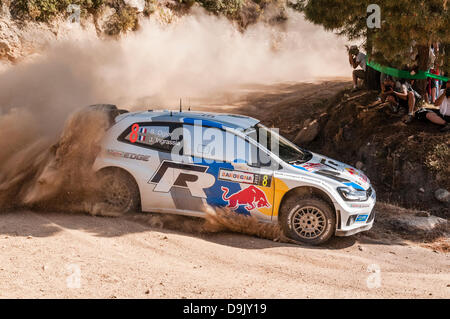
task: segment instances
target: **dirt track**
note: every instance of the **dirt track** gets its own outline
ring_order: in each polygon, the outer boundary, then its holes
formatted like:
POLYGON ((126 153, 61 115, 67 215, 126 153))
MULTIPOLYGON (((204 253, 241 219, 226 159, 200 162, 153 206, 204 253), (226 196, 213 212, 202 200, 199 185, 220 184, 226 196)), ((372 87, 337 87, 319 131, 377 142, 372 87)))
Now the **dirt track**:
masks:
MULTIPOLYGON (((0 297, 25 298, 69 298, 73 297, 100 298, 321 298, 401 297, 448 298, 450 294, 449 254, 420 246, 420 243, 389 239, 381 233, 372 231, 375 236, 357 236, 333 239, 327 246, 316 248, 276 242, 239 234, 225 233, 211 234, 170 230, 153 226, 148 221, 150 217, 146 214, 115 218, 94 217, 80 214, 20 211, 0 214, 0 297), (376 280, 377 274, 368 271, 379 269, 379 287, 376 280), (77 285, 76 274, 80 270, 80 289, 77 285)), ((288 108, 297 108, 289 102, 304 96, 304 105, 311 105, 329 97, 349 83, 338 82, 326 84, 291 85, 274 87, 274 96, 252 95, 242 102, 230 99, 229 109, 242 108, 244 114, 250 100, 270 106, 272 101, 284 99, 288 108)), ((202 222, 188 219, 182 228, 198 229, 202 222)), ((309 107, 305 113, 315 110, 309 107)), ((254 115, 262 118, 263 113, 254 115)))
POLYGON ((0 229, 0 297, 45 297, 68 298, 72 297, 105 298, 123 297, 150 298, 317 298, 329 297, 358 298, 364 297, 403 298, 424 297, 437 298, 448 297, 450 293, 449 258, 448 254, 434 252, 428 249, 409 244, 388 245, 367 241, 360 243, 354 238, 341 238, 333 240, 327 247, 313 248, 275 242, 238 234, 223 233, 215 234, 191 234, 152 228, 140 219, 128 218, 105 218, 57 213, 22 212, 2 214, 0 229), (369 276, 368 267, 380 267, 380 287, 368 288, 367 281, 369 276), (79 267, 81 274, 81 288, 67 288, 67 281, 76 269, 71 267, 79 267))

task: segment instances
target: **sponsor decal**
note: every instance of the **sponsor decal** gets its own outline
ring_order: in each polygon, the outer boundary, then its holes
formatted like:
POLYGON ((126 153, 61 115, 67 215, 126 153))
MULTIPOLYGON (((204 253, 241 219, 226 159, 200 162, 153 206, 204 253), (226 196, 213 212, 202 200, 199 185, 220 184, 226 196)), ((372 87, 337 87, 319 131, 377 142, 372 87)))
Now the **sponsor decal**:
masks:
POLYGON ((221 180, 255 185, 266 187, 271 187, 272 176, 270 175, 257 174, 248 172, 230 170, 224 169, 220 169, 218 178, 221 180))
POLYGON ((234 210, 238 208, 243 205, 246 210, 250 211, 256 208, 261 208, 265 207, 270 208, 271 206, 264 192, 255 186, 252 185, 244 189, 238 191, 231 195, 229 195, 229 188, 222 186, 221 188, 222 192, 222 199, 227 203, 226 207, 228 207, 234 210))
POLYGON ((350 204, 350 207, 357 208, 365 208, 370 207, 370 204, 350 204))
POLYGON ((251 173, 248 173, 239 171, 235 171, 220 169, 219 174, 219 179, 229 181, 241 183, 253 184, 254 182, 255 175, 251 173))
POLYGON ((161 146, 169 145, 170 146, 181 145, 181 141, 173 140, 172 141, 171 136, 168 131, 168 127, 160 128, 151 128, 141 127, 136 123, 132 125, 131 131, 128 137, 129 141, 133 143, 139 142, 139 144, 144 144, 152 146, 155 144, 159 144, 161 146))
POLYGON ((115 150, 109 149, 106 151, 112 156, 119 157, 136 160, 145 161, 149 161, 150 157, 151 156, 146 155, 131 153, 115 150))
POLYGON ((146 140, 147 129, 143 127, 140 127, 139 130, 139 134, 138 141, 143 142, 147 141, 146 140))
POLYGON ((355 221, 356 222, 365 222, 367 219, 369 215, 367 214, 362 214, 358 215, 355 221))
POLYGON ((148 183, 154 183, 156 185, 153 191, 158 192, 169 192, 174 187, 178 187, 187 188, 193 197, 207 198, 204 189, 212 186, 215 182, 215 178, 213 175, 206 173, 208 166, 189 164, 178 163, 169 161, 163 161, 148 183))

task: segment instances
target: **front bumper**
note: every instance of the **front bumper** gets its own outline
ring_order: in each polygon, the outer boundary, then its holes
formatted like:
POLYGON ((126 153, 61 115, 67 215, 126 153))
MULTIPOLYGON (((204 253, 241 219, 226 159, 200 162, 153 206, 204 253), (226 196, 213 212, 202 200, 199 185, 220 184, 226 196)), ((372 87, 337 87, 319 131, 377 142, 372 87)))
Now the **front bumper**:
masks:
POLYGON ((335 234, 337 236, 350 236, 357 233, 364 231, 370 230, 372 228, 375 218, 375 212, 374 208, 376 200, 375 192, 373 192, 372 196, 367 202, 359 203, 346 203, 345 207, 340 205, 336 205, 336 210, 338 213, 338 217, 335 234))
POLYGON ((336 230, 335 235, 338 236, 350 236, 360 232, 369 230, 371 229, 373 225, 373 221, 369 224, 362 225, 357 228, 355 228, 348 230, 336 230))

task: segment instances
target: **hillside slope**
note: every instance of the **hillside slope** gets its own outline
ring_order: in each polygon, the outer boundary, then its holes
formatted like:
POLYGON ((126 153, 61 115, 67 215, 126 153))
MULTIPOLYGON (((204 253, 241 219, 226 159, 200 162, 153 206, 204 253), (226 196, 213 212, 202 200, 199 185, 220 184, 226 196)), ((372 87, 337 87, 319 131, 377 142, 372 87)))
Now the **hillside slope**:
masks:
POLYGON ((162 24, 170 24, 181 16, 196 11, 204 10, 210 14, 218 16, 223 16, 233 22, 237 29, 242 31, 250 25, 260 21, 269 24, 281 24, 287 20, 285 1, 276 0, 255 1, 251 0, 230 0, 220 1, 198 0, 184 0, 180 1, 166 0, 38 0, 31 1, 22 0, 2 0, 0 4, 0 60, 18 62, 22 58, 42 49, 48 44, 56 40, 67 38, 69 33, 77 32, 78 25, 83 31, 103 39, 115 39, 123 35, 140 29, 142 22, 149 19, 155 19, 162 24))

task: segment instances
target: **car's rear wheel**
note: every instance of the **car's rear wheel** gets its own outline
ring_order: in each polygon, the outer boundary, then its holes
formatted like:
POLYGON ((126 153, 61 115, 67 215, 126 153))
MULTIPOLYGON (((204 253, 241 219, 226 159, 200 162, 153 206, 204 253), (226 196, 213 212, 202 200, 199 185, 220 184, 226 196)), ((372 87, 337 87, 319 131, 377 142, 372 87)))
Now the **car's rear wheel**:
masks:
POLYGON ((119 215, 137 211, 139 207, 140 201, 139 190, 137 185, 133 178, 126 172, 119 170, 107 170, 99 172, 99 180, 100 184, 99 191, 99 199, 103 209, 112 214, 119 215))
POLYGON ((334 211, 327 202, 319 198, 300 198, 290 197, 283 205, 281 209, 280 224, 281 227, 285 236, 297 241, 312 245, 316 245, 323 244, 331 238, 335 231, 336 219, 334 211))

